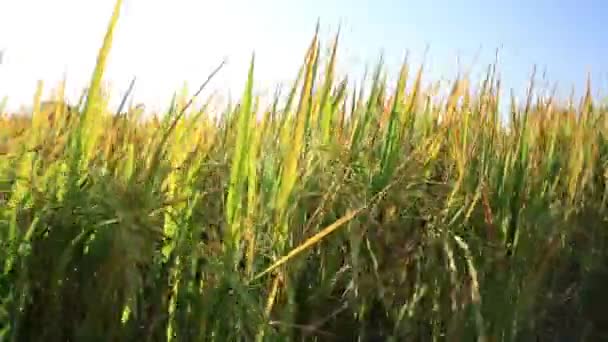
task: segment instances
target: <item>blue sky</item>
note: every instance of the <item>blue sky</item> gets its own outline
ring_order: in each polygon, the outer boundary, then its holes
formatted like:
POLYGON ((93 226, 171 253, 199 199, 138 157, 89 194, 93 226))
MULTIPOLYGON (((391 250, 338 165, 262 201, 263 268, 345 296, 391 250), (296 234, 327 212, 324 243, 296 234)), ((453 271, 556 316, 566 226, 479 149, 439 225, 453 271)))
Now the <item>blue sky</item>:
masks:
MULTIPOLYGON (((426 46, 430 47, 426 60, 426 79, 453 78, 458 70, 456 55, 461 55, 462 68, 472 64, 477 53, 476 70, 483 70, 494 58, 496 48, 500 48, 500 68, 506 88, 515 87, 518 94, 523 94, 533 65, 537 63, 541 72, 546 67, 549 81, 558 81, 563 95, 568 94, 573 84, 581 91, 588 71, 592 72, 594 85, 603 92, 608 79, 608 38, 608 4, 598 0, 576 1, 482 1, 478 0, 444 1, 339 0, 329 1, 230 0, 212 1, 188 0, 125 0, 106 76, 114 92, 114 103, 133 76, 137 76, 135 99, 158 108, 167 105, 172 93, 186 81, 193 90, 225 56, 229 63, 211 87, 238 96, 243 86, 250 55, 255 49, 257 91, 268 95, 276 83, 293 80, 319 17, 321 21, 322 36, 327 42, 338 26, 342 26, 339 72, 360 76, 365 65, 374 63, 382 50, 389 70, 395 72, 408 49, 414 66, 421 62, 426 46)), ((45 80, 47 89, 55 85, 67 71, 69 93, 73 98, 89 79, 114 0, 6 0, 0 2, 0 48, 6 51, 0 70, 0 97, 8 96, 10 107, 31 103, 37 79, 45 80)))

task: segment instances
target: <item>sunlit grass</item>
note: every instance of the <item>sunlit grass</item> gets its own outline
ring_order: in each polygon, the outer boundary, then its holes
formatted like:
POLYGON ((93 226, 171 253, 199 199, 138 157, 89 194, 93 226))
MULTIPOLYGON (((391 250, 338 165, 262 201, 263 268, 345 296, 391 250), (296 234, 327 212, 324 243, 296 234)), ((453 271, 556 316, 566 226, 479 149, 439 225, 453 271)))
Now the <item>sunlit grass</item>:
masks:
POLYGON ((216 118, 207 104, 196 109, 186 88, 174 98, 166 113, 145 119, 138 108, 129 108, 126 93, 117 116, 108 109, 102 77, 121 3, 117 2, 86 97, 79 106, 64 106, 64 84, 59 85, 50 102, 44 102, 42 82, 35 92, 31 116, 1 115, 0 129, 0 340, 250 341, 317 340, 368 341, 375 337, 384 340, 510 341, 561 336, 570 340, 599 340, 606 307, 603 295, 607 211, 608 109, 591 97, 591 84, 578 105, 552 97, 533 97, 534 87, 521 107, 512 102, 508 123, 501 122, 501 82, 494 64, 476 90, 465 76, 453 82, 445 99, 436 100, 437 87, 423 87, 424 68, 411 72, 406 59, 395 84, 389 84, 380 60, 367 87, 336 79, 338 35, 331 43, 328 56, 323 55, 317 29, 290 92, 265 109, 255 95, 255 60, 253 56, 241 99, 216 118))

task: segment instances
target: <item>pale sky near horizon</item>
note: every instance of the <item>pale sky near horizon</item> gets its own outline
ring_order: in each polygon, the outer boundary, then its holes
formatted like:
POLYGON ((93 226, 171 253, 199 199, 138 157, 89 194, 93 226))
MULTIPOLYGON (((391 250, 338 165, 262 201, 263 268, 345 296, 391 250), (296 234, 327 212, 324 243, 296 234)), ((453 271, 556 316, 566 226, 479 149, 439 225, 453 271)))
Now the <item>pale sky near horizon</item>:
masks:
MULTIPOLYGON (((607 34, 608 4, 599 0, 563 1, 513 1, 449 0, 444 1, 338 0, 330 1, 312 0, 290 1, 268 0, 249 1, 243 0, 204 1, 188 0, 124 0, 105 79, 111 82, 115 101, 128 86, 130 79, 136 75, 135 100, 155 108, 166 108, 172 94, 186 82, 193 91, 225 56, 229 63, 212 83, 210 88, 237 97, 241 95, 252 51, 256 54, 256 83, 258 91, 271 91, 277 82, 290 82, 295 76, 314 31, 317 18, 321 20, 322 40, 327 43, 341 24, 341 42, 338 62, 341 72, 361 76, 365 65, 372 67, 383 51, 388 70, 394 73, 409 48, 414 67, 421 62, 426 46, 430 47, 426 62, 426 79, 453 78, 457 71, 456 54, 462 55, 463 68, 473 62, 476 54, 480 52, 476 65, 482 71, 494 58, 496 48, 501 48, 499 67, 507 88, 514 87, 520 94, 524 91, 533 65, 538 64, 540 71, 546 67, 550 81, 559 81, 560 89, 566 95, 573 84, 582 89, 588 70, 592 72, 594 86, 604 90, 608 76, 608 55, 607 34)), ((0 99, 7 95, 10 109, 31 103, 38 78, 44 80, 46 93, 67 73, 69 96, 76 97, 89 80, 115 0, 2 0, 0 4, 0 51, 6 51, 0 69, 0 99)))

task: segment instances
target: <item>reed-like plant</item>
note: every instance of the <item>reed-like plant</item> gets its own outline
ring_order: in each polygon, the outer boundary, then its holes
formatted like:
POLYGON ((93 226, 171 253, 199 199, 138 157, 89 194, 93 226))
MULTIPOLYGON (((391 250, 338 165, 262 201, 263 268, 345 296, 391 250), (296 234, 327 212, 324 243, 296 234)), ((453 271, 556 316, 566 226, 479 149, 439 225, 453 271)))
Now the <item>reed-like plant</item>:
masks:
POLYGON ((438 101, 436 87, 423 88, 423 67, 411 78, 406 58, 394 86, 387 84, 385 69, 380 60, 367 86, 336 79, 338 35, 330 44, 329 54, 323 56, 317 28, 295 82, 285 98, 277 96, 268 109, 254 95, 255 80, 253 55, 242 98, 217 116, 208 104, 196 109, 186 88, 173 100, 165 114, 143 118, 138 108, 129 108, 126 93, 118 113, 110 113, 102 76, 122 2, 118 0, 86 95, 78 106, 65 105, 62 84, 51 102, 42 102, 43 84, 35 91, 32 112, 25 116, 2 114, 0 129, 0 340, 289 341, 365 341, 380 340, 515 341, 561 337, 569 340, 600 339, 605 320, 604 275, 608 189, 607 107, 591 97, 591 84, 578 106, 553 97, 536 96, 533 86, 523 106, 512 105, 506 121, 501 119, 501 81, 495 65, 490 65, 480 87, 473 88, 466 74, 454 81, 447 97, 438 101))

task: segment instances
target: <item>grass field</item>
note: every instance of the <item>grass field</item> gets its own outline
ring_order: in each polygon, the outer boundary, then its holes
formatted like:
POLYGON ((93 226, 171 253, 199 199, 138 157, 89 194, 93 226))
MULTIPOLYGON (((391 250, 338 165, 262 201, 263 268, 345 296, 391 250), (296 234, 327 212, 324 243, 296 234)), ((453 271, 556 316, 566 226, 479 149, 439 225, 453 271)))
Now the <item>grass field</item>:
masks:
POLYGON ((0 299, 0 341, 499 341, 602 340, 608 300, 604 293, 608 210, 608 109, 591 97, 591 85, 581 100, 529 95, 522 103, 500 97, 500 78, 493 64, 476 88, 464 75, 452 84, 447 97, 437 99, 438 88, 422 86, 423 70, 409 70, 405 63, 395 84, 388 84, 380 63, 363 88, 334 76, 337 40, 331 42, 328 56, 315 35, 293 87, 266 109, 254 95, 254 59, 240 100, 216 116, 204 107, 191 106, 186 92, 176 96, 166 112, 146 119, 137 109, 124 106, 116 116, 109 109, 101 81, 118 14, 117 9, 110 23, 86 97, 70 108, 63 105, 63 85, 56 88, 54 102, 43 104, 43 84, 37 89, 31 116, 3 115, 0 124, 0 299), (513 103, 505 125, 497 110, 508 101, 513 103))

